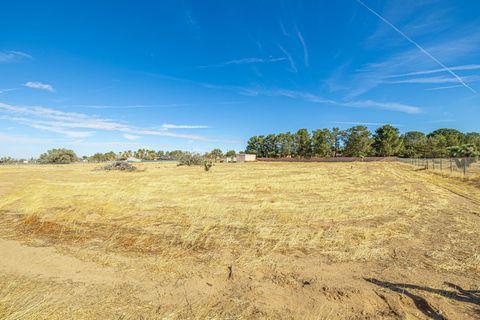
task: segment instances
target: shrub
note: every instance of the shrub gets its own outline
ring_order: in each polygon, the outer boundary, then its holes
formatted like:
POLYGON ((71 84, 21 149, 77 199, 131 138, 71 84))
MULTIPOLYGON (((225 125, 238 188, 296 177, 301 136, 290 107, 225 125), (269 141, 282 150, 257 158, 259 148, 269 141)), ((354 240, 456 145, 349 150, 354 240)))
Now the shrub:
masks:
POLYGON ((60 149, 53 149, 46 151, 48 152, 41 155, 40 154, 39 161, 41 163, 67 164, 74 162, 78 160, 77 156, 73 150, 63 149, 64 148, 60 149))
POLYGON ((134 166, 126 162, 120 161, 116 161, 111 164, 104 166, 103 169, 106 170, 110 171, 110 170, 129 171, 134 171, 138 169, 134 166))
POLYGON ((212 161, 208 160, 205 160, 204 163, 204 167, 205 171, 209 171, 213 165, 212 161))
POLYGON ((204 163, 204 159, 200 154, 194 153, 186 153, 182 154, 177 158, 178 162, 178 166, 182 166, 184 165, 188 166, 197 165, 201 165, 204 163))

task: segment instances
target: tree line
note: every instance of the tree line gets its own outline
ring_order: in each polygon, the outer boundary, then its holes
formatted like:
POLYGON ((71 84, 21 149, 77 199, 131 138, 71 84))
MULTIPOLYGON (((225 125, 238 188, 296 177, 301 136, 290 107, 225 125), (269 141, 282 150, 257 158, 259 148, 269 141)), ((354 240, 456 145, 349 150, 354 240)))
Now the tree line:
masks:
MULTIPOLYGON (((130 150, 116 153, 112 151, 104 153, 96 153, 90 156, 78 157, 73 150, 62 148, 51 149, 40 155, 38 159, 31 159, 30 162, 36 162, 46 164, 50 163, 61 164, 66 164, 80 161, 95 162, 104 162, 120 160, 126 160, 129 158, 134 158, 145 161, 164 160, 177 160, 192 156, 217 162, 225 157, 235 156, 237 151, 231 150, 225 153, 220 149, 217 148, 203 154, 180 150, 166 151, 160 150, 160 151, 145 149, 139 149, 135 151, 130 150)), ((0 158, 0 164, 10 164, 19 162, 19 161, 9 157, 0 158)))
POLYGON ((377 128, 372 134, 366 126, 358 125, 345 130, 324 128, 310 132, 306 129, 300 129, 295 133, 288 132, 284 133, 255 136, 249 138, 245 152, 255 154, 259 157, 276 158, 297 157, 301 158, 320 157, 336 157, 340 156, 353 157, 377 156, 384 157, 393 156, 413 158, 470 157, 480 155, 480 133, 475 132, 463 133, 455 129, 445 128, 439 129, 427 134, 419 131, 411 131, 401 134, 398 128, 387 124, 377 128))

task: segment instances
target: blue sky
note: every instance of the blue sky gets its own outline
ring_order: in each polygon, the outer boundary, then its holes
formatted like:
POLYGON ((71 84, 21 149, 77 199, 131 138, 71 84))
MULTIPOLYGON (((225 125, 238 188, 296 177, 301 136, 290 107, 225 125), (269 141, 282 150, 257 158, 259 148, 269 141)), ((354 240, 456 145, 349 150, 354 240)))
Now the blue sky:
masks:
POLYGON ((3 1, 0 16, 0 156, 31 157, 53 147, 73 148, 79 154, 144 148, 170 150, 179 149, 203 152, 215 148, 243 150, 249 137, 255 135, 337 126, 347 128, 356 124, 366 124, 373 130, 382 123, 396 124, 401 131, 418 130, 426 132, 443 127, 452 127, 464 131, 480 131, 480 1, 444 0, 241 1, 16 1, 3 1))

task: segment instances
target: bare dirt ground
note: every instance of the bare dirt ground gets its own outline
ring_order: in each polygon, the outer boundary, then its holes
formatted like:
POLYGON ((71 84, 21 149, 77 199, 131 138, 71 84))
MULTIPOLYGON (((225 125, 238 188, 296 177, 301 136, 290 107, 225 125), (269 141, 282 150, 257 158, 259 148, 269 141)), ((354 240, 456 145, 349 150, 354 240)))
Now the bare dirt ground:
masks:
POLYGON ((178 168, 173 165, 148 165, 145 171, 132 173, 94 171, 92 166, 25 166, 0 168, 0 319, 137 319, 191 318, 242 319, 480 319, 480 187, 473 181, 468 182, 444 177, 408 166, 392 163, 255 163, 236 165, 216 165, 208 174, 200 168, 178 168))

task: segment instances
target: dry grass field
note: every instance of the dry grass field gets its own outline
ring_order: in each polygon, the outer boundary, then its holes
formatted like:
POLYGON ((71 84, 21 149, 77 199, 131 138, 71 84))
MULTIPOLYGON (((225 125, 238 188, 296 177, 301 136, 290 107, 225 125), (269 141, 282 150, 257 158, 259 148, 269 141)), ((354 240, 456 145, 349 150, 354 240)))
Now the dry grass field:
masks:
POLYGON ((480 319, 480 180, 463 181, 398 163, 256 163, 215 165, 209 173, 199 167, 177 167, 173 164, 151 163, 138 172, 110 172, 94 170, 99 165, 0 166, 0 319, 11 319, 299 319, 480 319))

